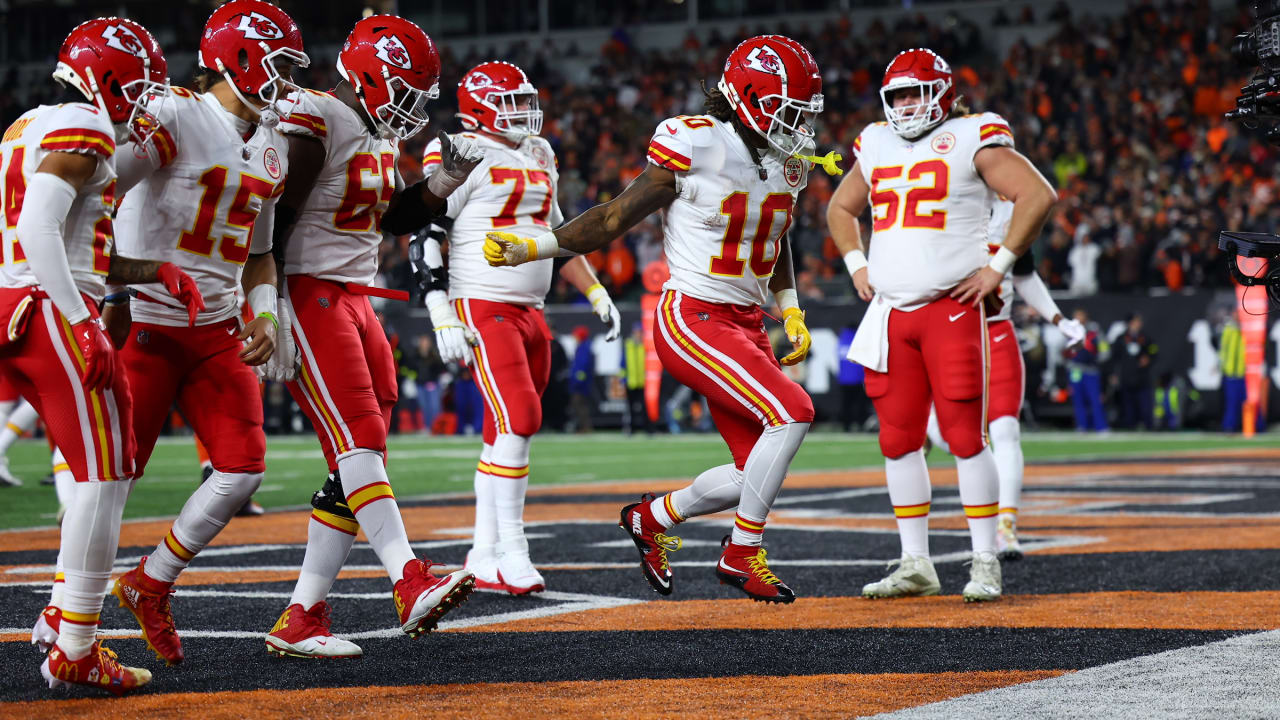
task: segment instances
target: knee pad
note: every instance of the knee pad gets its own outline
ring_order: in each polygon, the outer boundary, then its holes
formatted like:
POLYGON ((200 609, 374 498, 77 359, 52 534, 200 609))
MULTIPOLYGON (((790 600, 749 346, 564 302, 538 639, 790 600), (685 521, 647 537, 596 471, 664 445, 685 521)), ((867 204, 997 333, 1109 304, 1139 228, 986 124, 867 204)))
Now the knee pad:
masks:
POLYGON ((986 370, 982 355, 981 347, 975 344, 966 344, 954 347, 954 354, 949 357, 947 362, 937 371, 936 376, 931 373, 930 380, 934 387, 934 391, 943 398, 954 401, 967 401, 981 398, 986 386, 986 370))
POLYGON ((889 459, 896 459, 922 448, 925 440, 925 427, 909 430, 881 422, 879 433, 879 443, 882 454, 889 459))
POLYGON ((239 501, 246 501, 258 490, 263 478, 263 473, 235 473, 218 471, 215 467, 215 471, 204 484, 209 485, 215 494, 239 501))
POLYGON ((342 487, 340 475, 336 470, 326 478, 321 489, 314 493, 311 500, 312 507, 345 519, 355 521, 355 517, 348 505, 342 487))
POLYGON ((1005 415, 990 422, 988 431, 992 444, 998 447, 1016 445, 1020 443, 1020 425, 1016 419, 1005 415))

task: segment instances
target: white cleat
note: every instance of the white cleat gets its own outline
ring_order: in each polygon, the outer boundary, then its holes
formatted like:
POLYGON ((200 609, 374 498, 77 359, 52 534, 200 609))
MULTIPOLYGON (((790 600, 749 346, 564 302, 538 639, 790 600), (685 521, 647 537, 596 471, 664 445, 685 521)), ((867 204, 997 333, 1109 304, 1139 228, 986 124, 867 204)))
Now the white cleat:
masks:
POLYGON ((0 487, 19 487, 23 485, 23 481, 11 473, 7 457, 0 455, 0 487))
POLYGON ((997 529, 996 539, 997 555, 1000 560, 1016 561, 1022 559, 1024 554, 1016 533, 1016 525, 1012 516, 1008 514, 1002 514, 997 529))
POLYGON ((42 611, 32 631, 31 642, 43 653, 47 654, 56 642, 59 635, 61 618, 61 612, 59 608, 49 605, 42 611))
POLYGON ((475 589, 498 591, 505 591, 506 587, 499 578, 496 553, 493 545, 488 546, 473 546, 468 552, 463 567, 475 576, 475 589))
POLYGON ((545 580, 533 565, 530 559, 527 540, 522 537, 517 540, 500 542, 495 546, 497 563, 497 575, 507 591, 515 596, 545 591, 545 580))
POLYGON ((998 600, 1002 594, 1002 576, 1000 562, 995 553, 989 552, 975 552, 971 561, 970 580, 965 586, 962 593, 965 602, 980 602, 998 600))
POLYGON ((909 555, 904 553, 901 559, 890 564, 899 564, 898 568, 882 580, 865 585, 862 591, 863 598, 893 598, 937 595, 940 590, 940 583, 930 558, 909 555))

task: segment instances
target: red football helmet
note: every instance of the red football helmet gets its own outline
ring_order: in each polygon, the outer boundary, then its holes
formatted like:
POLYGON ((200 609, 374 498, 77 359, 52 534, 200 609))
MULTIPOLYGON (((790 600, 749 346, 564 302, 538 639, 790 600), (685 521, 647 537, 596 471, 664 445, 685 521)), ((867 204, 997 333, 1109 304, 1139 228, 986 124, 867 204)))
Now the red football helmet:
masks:
POLYGON ((339 55, 336 68, 354 90, 368 116, 383 138, 407 139, 421 130, 428 122, 427 101, 439 97, 438 81, 441 69, 439 56, 431 38, 415 23, 394 15, 375 15, 360 20, 350 33, 339 55))
POLYGON ((138 23, 125 19, 110 17, 87 21, 73 29, 62 45, 53 78, 61 83, 75 88, 107 115, 116 128, 117 142, 123 142, 130 136, 141 145, 159 128, 159 123, 147 110, 147 105, 166 96, 168 89, 167 63, 160 48, 152 35, 138 23))
POLYGON ((290 107, 279 108, 276 104, 290 93, 300 91, 299 87, 280 74, 280 68, 290 66, 309 67, 309 59, 304 51, 300 31, 292 18, 281 9, 261 0, 231 0, 214 11, 206 23, 200 45, 199 62, 201 67, 221 74, 244 104, 259 113, 265 125, 274 125, 281 116, 287 116, 290 107))
POLYGON ((815 133, 814 121, 823 108, 820 73, 812 56, 800 43, 781 35, 762 35, 743 41, 729 54, 718 87, 742 122, 765 138, 769 145, 785 155, 791 155, 811 143, 815 133))
POLYGON ((540 109, 538 92, 521 69, 513 64, 500 61, 489 61, 476 66, 464 75, 457 88, 458 116, 467 129, 481 129, 501 136, 513 142, 519 142, 528 136, 540 134, 544 114, 540 109))
POLYGON ((931 50, 924 48, 917 48, 900 52, 886 68, 880 92, 886 117, 891 127, 899 136, 910 139, 920 136, 947 118, 956 96, 951 68, 943 58, 931 50), (919 102, 896 107, 893 102, 895 94, 905 90, 919 90, 919 102))

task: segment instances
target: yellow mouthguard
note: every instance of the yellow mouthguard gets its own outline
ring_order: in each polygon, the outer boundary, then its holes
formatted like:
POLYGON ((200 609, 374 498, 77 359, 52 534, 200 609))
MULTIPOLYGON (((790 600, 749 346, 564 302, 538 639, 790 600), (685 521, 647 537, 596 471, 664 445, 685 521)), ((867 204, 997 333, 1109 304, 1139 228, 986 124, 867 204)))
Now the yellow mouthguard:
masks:
POLYGON ((839 163, 843 160, 842 156, 834 151, 830 151, 824 156, 796 155, 797 158, 809 161, 817 166, 821 166, 828 175, 837 176, 843 174, 843 169, 839 167, 839 163))

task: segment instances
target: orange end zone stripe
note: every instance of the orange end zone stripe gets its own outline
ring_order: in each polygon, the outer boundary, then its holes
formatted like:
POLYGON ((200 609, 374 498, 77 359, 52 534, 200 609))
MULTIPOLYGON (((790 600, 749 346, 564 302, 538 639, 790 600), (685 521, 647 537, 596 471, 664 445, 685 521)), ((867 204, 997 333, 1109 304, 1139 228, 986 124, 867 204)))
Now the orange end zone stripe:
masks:
POLYGON ((358 522, 318 509, 313 509, 312 514, 312 519, 319 523, 335 530, 352 536, 356 535, 360 527, 358 522))
POLYGON ((931 502, 925 502, 920 504, 899 506, 893 506, 895 516, 900 518, 913 517, 923 517, 929 514, 931 506, 931 502))
MULTIPOLYGON (((492 380, 483 356, 481 347, 477 345, 473 349, 475 360, 474 369, 481 379, 481 384, 488 402, 489 409, 494 418, 496 430, 500 434, 508 432, 508 425, 494 389, 492 380)), ((460 299, 454 302, 460 319, 468 326, 474 325, 466 310, 464 301, 460 299)))
POLYGON ((373 502, 386 498, 394 499, 394 495, 388 482, 380 481, 361 487, 347 496, 348 505, 354 514, 364 507, 373 502))
POLYGON ((727 381, 748 399, 768 420, 771 426, 775 426, 783 424, 770 406, 759 398, 739 381, 733 374, 705 355, 689 340, 683 335, 676 322, 673 308, 675 296, 673 292, 668 291, 664 296, 661 307, 664 324, 681 346, 686 350, 691 353, 707 367, 727 381))

